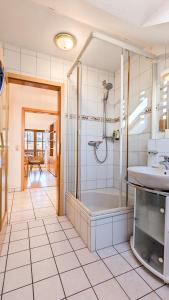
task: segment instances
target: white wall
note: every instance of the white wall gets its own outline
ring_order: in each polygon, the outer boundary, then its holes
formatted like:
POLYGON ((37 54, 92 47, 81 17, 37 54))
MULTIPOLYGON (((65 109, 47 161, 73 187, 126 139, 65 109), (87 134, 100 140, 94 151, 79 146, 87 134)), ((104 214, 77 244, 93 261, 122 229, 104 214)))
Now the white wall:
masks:
POLYGON ((10 189, 21 190, 21 135, 22 113, 22 107, 39 108, 43 109, 57 111, 57 95, 58 95, 56 91, 52 91, 40 89, 32 87, 18 85, 14 84, 10 84, 9 93, 9 180, 8 184, 10 189))
POLYGON ((42 113, 27 113, 29 112, 25 113, 25 129, 30 129, 45 130, 49 130, 50 124, 56 122, 56 116, 42 113))
MULTIPOLYGON (((82 158, 81 163, 83 172, 81 180, 83 189, 112 186, 119 187, 119 143, 117 142, 114 144, 109 143, 109 157, 105 164, 101 166, 96 163, 93 155, 92 148, 89 149, 87 144, 88 140, 93 139, 100 138, 102 134, 101 129, 101 123, 97 121, 82 120, 82 158)), ((66 75, 71 63, 56 57, 35 52, 5 44, 4 47, 5 61, 7 70, 35 76, 66 83, 66 75)), ((119 117, 120 83, 120 73, 118 69, 114 74, 106 71, 83 66, 83 71, 82 78, 83 82, 82 91, 82 114, 95 117, 102 117, 102 95, 101 82, 105 79, 114 83, 114 88, 110 96, 108 106, 108 117, 114 118, 119 117)), ((130 106, 130 114, 136 109, 140 102, 140 94, 142 90, 146 90, 146 96, 148 99, 148 106, 151 106, 152 67, 151 61, 137 55, 132 57, 131 66, 131 83, 130 106)), ((144 125, 138 117, 134 126, 130 130, 130 135, 129 139, 130 147, 129 165, 147 164, 147 141, 150 136, 151 128, 151 114, 145 114, 144 125)), ((67 136, 71 139, 72 148, 71 165, 69 170, 72 178, 74 174, 74 158, 75 154, 74 143, 75 136, 74 131, 74 126, 67 136)), ((73 82, 72 96, 71 101, 72 113, 75 112, 76 89, 75 84, 75 74, 72 76, 73 82)), ((113 129, 119 128, 119 123, 108 123, 108 134, 112 134, 113 129)), ((101 154, 104 154, 104 150, 102 147, 101 154)), ((125 154, 125 144, 124 146, 124 156, 125 154)), ((126 73, 125 74, 125 82, 126 84, 126 73)), ((125 160, 124 162, 124 171, 125 169, 125 160)), ((127 90, 125 85, 125 92, 127 90)), ((66 95, 65 102, 66 104, 66 95)))

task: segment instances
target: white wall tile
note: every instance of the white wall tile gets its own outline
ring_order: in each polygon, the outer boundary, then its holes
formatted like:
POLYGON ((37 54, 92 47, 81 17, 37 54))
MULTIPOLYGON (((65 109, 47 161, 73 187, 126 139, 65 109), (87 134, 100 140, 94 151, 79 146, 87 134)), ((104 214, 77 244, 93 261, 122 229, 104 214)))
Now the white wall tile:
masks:
POLYGON ((36 73, 36 58, 35 56, 31 56, 26 54, 21 54, 21 72, 25 73, 29 73, 33 75, 37 74, 36 73))
POLYGON ((44 59, 40 57, 38 57, 37 60, 37 75, 45 78, 50 78, 50 60, 44 59))
POLYGON ((96 249, 100 249, 111 246, 113 242, 112 239, 112 222, 110 223, 97 226, 96 227, 96 249))
POLYGON ((128 233, 127 218, 127 214, 125 214, 118 216, 114 216, 113 219, 113 244, 116 244, 124 242, 128 240, 128 233))
POLYGON ((20 71, 20 53, 12 50, 6 49, 4 50, 5 62, 5 66, 7 70, 13 70, 20 71))

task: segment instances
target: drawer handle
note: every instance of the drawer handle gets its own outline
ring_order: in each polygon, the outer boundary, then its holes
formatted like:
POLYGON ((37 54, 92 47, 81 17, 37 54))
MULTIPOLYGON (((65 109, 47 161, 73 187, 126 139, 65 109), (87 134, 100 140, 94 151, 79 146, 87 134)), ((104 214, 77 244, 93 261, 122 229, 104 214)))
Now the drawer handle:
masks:
POLYGON ((160 211, 163 215, 165 211, 164 208, 160 208, 160 211))
POLYGON ((163 263, 163 258, 161 257, 159 257, 158 260, 160 263, 163 263))

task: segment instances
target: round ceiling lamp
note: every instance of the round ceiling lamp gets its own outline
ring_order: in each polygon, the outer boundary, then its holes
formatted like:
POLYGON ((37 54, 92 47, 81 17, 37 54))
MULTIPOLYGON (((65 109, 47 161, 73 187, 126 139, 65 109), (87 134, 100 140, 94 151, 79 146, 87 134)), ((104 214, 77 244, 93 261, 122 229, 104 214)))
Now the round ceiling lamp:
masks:
POLYGON ((68 33, 58 33, 54 38, 55 43, 57 46, 59 48, 66 51, 73 49, 76 43, 76 39, 72 34, 68 33))

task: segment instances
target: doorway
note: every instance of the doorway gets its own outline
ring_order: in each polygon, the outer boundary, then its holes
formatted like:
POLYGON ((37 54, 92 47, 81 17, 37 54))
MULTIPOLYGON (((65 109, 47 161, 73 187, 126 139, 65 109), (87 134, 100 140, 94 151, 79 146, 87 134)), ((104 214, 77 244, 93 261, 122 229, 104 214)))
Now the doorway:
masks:
MULTIPOLYGON (((16 191, 24 191, 25 187, 32 190, 36 188, 40 189, 42 181, 49 180, 45 178, 45 171, 49 170, 55 184, 57 194, 58 204, 56 210, 59 215, 63 215, 64 211, 64 161, 62 158, 64 154, 64 146, 61 151, 61 144, 64 145, 64 134, 61 135, 61 130, 63 133, 64 123, 63 94, 64 84, 56 83, 42 79, 35 78, 18 74, 9 73, 7 74, 8 94, 10 104, 9 115, 9 129, 11 152, 9 155, 9 177, 10 188, 16 191), (55 126, 55 137, 56 143, 55 150, 49 147, 48 151, 51 153, 53 150, 53 157, 55 157, 55 167, 56 171, 53 175, 51 169, 52 167, 51 158, 45 161, 44 153, 45 137, 44 131, 50 136, 50 127, 55 126), (31 114, 37 117, 33 118, 37 119, 38 114, 43 117, 43 121, 47 116, 52 119, 47 130, 43 128, 36 127, 32 128, 27 127, 25 118, 26 114, 31 114), (35 159, 38 155, 42 160, 38 163, 36 160, 34 161, 26 167, 25 161, 26 151, 27 155, 31 149, 28 147, 28 143, 32 143, 33 152, 31 156, 35 159), (25 171, 31 172, 36 180, 33 184, 27 181, 28 186, 25 186, 25 171), (37 187, 37 175, 43 175, 44 179, 39 181, 39 185, 37 187), (46 95, 49 94, 49 99, 47 100, 46 95), (53 98, 52 109, 50 105, 53 98), (31 141, 30 140, 31 134, 33 137, 31 141)), ((50 145, 51 143, 50 139, 48 141, 50 145)), ((44 185, 48 186, 48 182, 44 185)))
POLYGON ((24 133, 24 175, 24 189, 33 188, 54 187, 58 187, 58 172, 59 156, 57 156, 57 148, 59 145, 59 122, 58 113, 51 111, 51 113, 40 110, 37 111, 31 108, 31 113, 29 109, 24 108, 24 122, 21 124, 25 124, 24 133))

